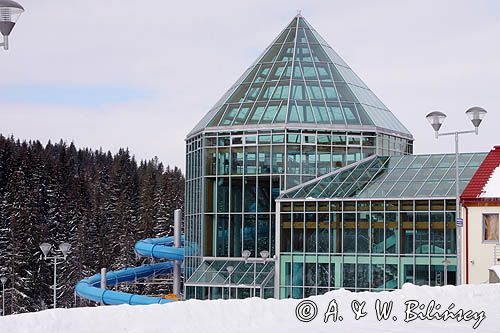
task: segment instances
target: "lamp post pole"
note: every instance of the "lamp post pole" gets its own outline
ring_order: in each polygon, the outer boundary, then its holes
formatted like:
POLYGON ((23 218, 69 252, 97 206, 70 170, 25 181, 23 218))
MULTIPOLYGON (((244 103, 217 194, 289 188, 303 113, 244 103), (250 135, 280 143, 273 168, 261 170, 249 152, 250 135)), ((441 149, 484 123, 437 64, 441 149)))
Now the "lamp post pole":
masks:
MULTIPOLYGON (((173 292, 180 300, 181 294, 181 263, 179 260, 175 260, 173 270, 173 292)), ((178 248, 181 247, 181 216, 182 212, 181 209, 176 209, 174 212, 174 247, 178 248)))
POLYGON ((227 266, 226 269, 229 275, 228 278, 229 278, 228 293, 228 298, 230 301, 231 297, 231 277, 234 270, 234 267, 232 266, 227 266))
POLYGON ((63 255, 58 255, 54 253, 52 256, 48 256, 53 250, 53 246, 47 243, 43 243, 39 246, 42 251, 44 260, 53 260, 53 308, 55 309, 57 306, 57 264, 65 261, 67 257, 69 251, 71 247, 71 245, 67 243, 61 243, 59 246, 59 250, 63 255))
POLYGON ((5 277, 1 277, 0 280, 2 284, 2 316, 5 316, 5 283, 7 282, 7 278, 5 277))
MULTIPOLYGON (((465 112, 468 117, 469 117, 475 128, 474 130, 449 132, 445 133, 439 133, 439 130, 447 116, 443 112, 436 111, 429 113, 426 117, 429 122, 434 129, 436 139, 442 136, 454 136, 455 140, 455 185, 456 207, 455 219, 456 223, 456 233, 457 247, 456 259, 457 263, 456 268, 456 284, 460 285, 462 281, 462 232, 463 222, 460 205, 460 194, 459 171, 459 135, 472 134, 478 135, 478 128, 487 112, 487 111, 479 107, 472 107, 465 112)), ((444 253, 446 260, 446 243, 444 253)), ((446 225, 444 229, 446 233, 446 225)))
POLYGON ((457 259, 457 263, 456 274, 457 274, 456 281, 457 285, 461 285, 462 267, 462 229, 463 223, 460 205, 460 191, 459 168, 459 135, 470 134, 476 134, 476 130, 472 130, 468 131, 458 131, 446 133, 437 133, 436 137, 447 136, 454 136, 455 140, 455 186, 456 206, 456 210, 455 214, 456 218, 457 259))
POLYGON ((54 310, 56 308, 57 300, 57 259, 54 255, 53 262, 53 302, 53 306, 54 310))

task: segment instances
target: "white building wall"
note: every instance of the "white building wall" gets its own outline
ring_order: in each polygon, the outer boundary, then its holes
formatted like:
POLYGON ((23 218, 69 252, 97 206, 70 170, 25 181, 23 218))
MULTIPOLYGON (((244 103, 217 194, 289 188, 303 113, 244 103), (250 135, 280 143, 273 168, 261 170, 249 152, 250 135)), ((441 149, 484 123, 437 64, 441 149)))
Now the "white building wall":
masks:
POLYGON ((483 214, 488 213, 500 213, 500 206, 480 206, 478 207, 468 207, 468 220, 466 220, 466 208, 463 208, 464 226, 462 234, 463 253, 462 258, 462 282, 466 283, 466 250, 468 247, 468 283, 472 284, 487 283, 489 278, 489 268, 494 265, 495 260, 494 256, 495 246, 500 247, 500 243, 483 242, 483 214), (466 244, 466 235, 467 229, 465 223, 468 223, 468 244, 466 244))

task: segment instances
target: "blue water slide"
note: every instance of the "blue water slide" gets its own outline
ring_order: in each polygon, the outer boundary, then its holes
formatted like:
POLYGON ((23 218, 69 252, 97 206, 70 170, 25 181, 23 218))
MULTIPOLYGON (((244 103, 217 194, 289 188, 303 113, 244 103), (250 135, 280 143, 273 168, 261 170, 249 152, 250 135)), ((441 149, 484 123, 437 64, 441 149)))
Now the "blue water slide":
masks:
MULTIPOLYGON (((183 261, 184 257, 184 248, 173 248, 174 237, 165 237, 161 238, 152 238, 139 241, 135 244, 135 250, 137 254, 157 259, 170 260, 165 262, 149 264, 134 268, 128 268, 116 271, 111 271, 106 273, 107 286, 111 286, 126 282, 130 282, 153 275, 159 275, 173 272, 173 260, 183 261)), ((164 298, 139 295, 105 289, 100 289, 101 278, 101 274, 96 274, 78 282, 75 288, 77 295, 83 298, 109 305, 125 304, 134 305, 160 304, 172 302, 173 300, 164 298)), ((181 241, 184 241, 182 236, 181 241)))
MULTIPOLYGON (((173 248, 174 237, 165 237, 163 238, 150 238, 139 241, 136 243, 134 248, 136 253, 143 256, 154 258, 164 259, 171 260, 177 260, 182 261, 184 258, 184 248, 173 248)), ((181 236, 181 243, 184 243, 184 238, 185 237, 181 236)))

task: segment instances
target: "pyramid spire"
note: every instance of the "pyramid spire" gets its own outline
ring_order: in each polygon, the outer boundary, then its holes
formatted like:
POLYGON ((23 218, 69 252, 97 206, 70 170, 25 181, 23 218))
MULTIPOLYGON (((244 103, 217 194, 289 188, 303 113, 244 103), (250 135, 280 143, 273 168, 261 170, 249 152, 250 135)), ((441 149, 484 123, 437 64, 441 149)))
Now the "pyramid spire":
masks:
POLYGON ((297 14, 286 27, 198 124, 188 136, 195 134, 206 128, 231 127, 270 127, 274 125, 301 124, 304 128, 309 126, 340 129, 369 129, 378 128, 412 138, 411 134, 406 128, 375 95, 347 64, 304 18, 299 9, 297 14))

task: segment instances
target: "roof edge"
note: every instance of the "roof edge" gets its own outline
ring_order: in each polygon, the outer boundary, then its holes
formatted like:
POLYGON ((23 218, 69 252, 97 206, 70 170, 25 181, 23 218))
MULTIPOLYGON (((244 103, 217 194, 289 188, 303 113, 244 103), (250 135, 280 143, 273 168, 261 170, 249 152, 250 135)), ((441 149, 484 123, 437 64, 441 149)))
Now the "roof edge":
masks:
POLYGON ((460 197, 461 201, 481 201, 481 199, 497 199, 495 198, 484 198, 480 197, 480 196, 493 173, 496 168, 500 166, 500 145, 496 145, 490 151, 474 174, 469 182, 463 191, 460 197))
POLYGON ((203 133, 213 131, 219 132, 242 131, 247 131, 269 129, 274 130, 272 129, 313 130, 321 130, 344 131, 348 132, 351 131, 375 131, 383 134, 400 136, 410 140, 414 140, 413 135, 405 133, 390 130, 386 128, 372 125, 348 125, 344 126, 339 124, 338 126, 334 125, 321 124, 285 123, 278 123, 274 124, 258 124, 246 125, 224 126, 216 126, 200 128, 199 130, 190 132, 186 136, 185 140, 203 133))
POLYGON ((293 187, 281 192, 277 199, 277 200, 282 199, 284 195, 295 190, 321 180, 328 177, 332 176, 338 173, 343 172, 350 169, 355 167, 360 164, 373 160, 379 157, 381 157, 376 154, 374 154, 364 159, 360 160, 348 165, 321 176, 315 178, 303 183, 297 185, 293 187))

